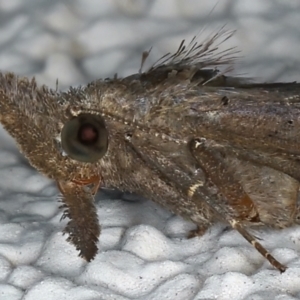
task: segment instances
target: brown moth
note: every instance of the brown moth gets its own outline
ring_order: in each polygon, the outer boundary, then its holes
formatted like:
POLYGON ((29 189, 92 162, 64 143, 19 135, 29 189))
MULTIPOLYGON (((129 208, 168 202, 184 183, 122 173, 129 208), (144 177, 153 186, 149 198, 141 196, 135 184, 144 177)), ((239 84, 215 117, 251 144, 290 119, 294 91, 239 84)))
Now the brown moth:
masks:
MULTIPOLYGON (((249 233, 248 228, 266 226, 280 229, 299 223, 298 197, 300 174, 300 85, 296 83, 279 83, 265 84, 247 83, 246 79, 226 76, 213 69, 218 66, 231 66, 237 52, 231 48, 218 54, 218 45, 234 33, 221 30, 200 44, 195 38, 187 46, 183 40, 176 52, 163 57, 147 71, 124 78, 97 80, 84 87, 70 89, 66 92, 53 91, 44 86, 38 87, 34 79, 20 78, 11 73, 0 75, 0 120, 4 127, 16 140, 22 152, 36 169, 56 181, 61 192, 64 211, 63 216, 70 219, 64 231, 69 235, 68 239, 79 251, 79 255, 89 261, 95 257, 100 229, 94 203, 94 196, 100 186, 111 187, 135 193, 155 201, 196 224, 199 228, 190 233, 190 237, 203 234, 210 225, 218 221, 229 224, 235 229, 278 269, 282 272, 287 268, 279 262, 249 233)), ((148 56, 145 51, 143 60, 148 56)))

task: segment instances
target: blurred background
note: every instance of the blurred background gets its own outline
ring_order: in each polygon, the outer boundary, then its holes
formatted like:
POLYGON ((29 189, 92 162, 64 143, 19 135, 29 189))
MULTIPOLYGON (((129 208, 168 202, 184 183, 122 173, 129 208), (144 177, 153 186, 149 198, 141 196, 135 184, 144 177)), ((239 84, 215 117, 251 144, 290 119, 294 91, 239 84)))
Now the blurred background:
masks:
POLYGON ((222 47, 236 46, 241 52, 241 59, 236 63, 234 73, 258 78, 263 81, 289 81, 300 80, 300 25, 300 0, 218 0, 81 0, 0 0, 0 71, 12 71, 20 75, 36 76, 40 83, 44 83, 54 88, 56 79, 59 78, 59 88, 64 89, 71 85, 84 84, 97 78, 113 76, 116 72, 120 76, 136 73, 140 67, 141 53, 153 47, 148 63, 153 62, 166 53, 175 50, 182 39, 190 39, 199 32, 204 38, 224 25, 230 30, 236 30, 235 36, 222 47))

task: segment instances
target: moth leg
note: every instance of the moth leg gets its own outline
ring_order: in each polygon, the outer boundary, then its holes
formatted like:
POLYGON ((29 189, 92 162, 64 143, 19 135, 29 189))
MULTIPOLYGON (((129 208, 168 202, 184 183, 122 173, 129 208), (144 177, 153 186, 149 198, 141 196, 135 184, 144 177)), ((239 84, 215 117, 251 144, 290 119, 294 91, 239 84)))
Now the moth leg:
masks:
POLYGON ((299 202, 298 204, 295 211, 294 220, 295 224, 296 224, 300 225, 300 207, 299 202))
MULTIPOLYGON (((244 191, 241 185, 235 180, 230 172, 226 169, 226 165, 222 164, 222 159, 218 155, 219 153, 215 150, 205 146, 205 139, 196 139, 191 141, 190 148, 192 153, 201 166, 201 167, 206 173, 207 179, 219 189, 219 193, 223 196, 224 200, 229 201, 224 205, 232 207, 232 213, 228 214, 224 210, 224 214, 220 215, 219 209, 214 212, 222 219, 226 221, 235 229, 250 243, 276 268, 281 272, 286 271, 286 266, 283 265, 272 256, 242 225, 241 222, 248 220, 255 222, 259 222, 259 216, 255 206, 252 200, 244 191)), ((191 197, 197 196, 199 186, 196 184, 189 188, 188 195, 191 197)))
POLYGON ((193 230, 190 230, 187 237, 189 239, 199 236, 203 236, 208 228, 210 226, 208 225, 203 224, 200 226, 201 225, 197 225, 197 228, 193 230))
POLYGON ((239 180, 245 191, 251 198, 254 202, 259 213, 261 224, 250 222, 243 222, 244 227, 260 225, 264 224, 269 227, 280 229, 292 226, 295 222, 295 213, 297 208, 297 204, 299 196, 299 181, 284 173, 262 165, 256 165, 247 160, 242 160, 230 154, 226 153, 225 157, 225 162, 228 170, 232 172, 237 180, 239 180))
POLYGON ((62 195, 62 200, 63 204, 61 208, 65 209, 62 219, 68 217, 70 220, 64 230, 64 235, 66 232, 69 236, 66 240, 74 245, 79 252, 79 255, 88 261, 91 261, 95 256, 98 250, 97 246, 98 238, 100 234, 100 229, 96 209, 94 205, 94 200, 92 192, 84 186, 73 182, 59 181, 57 183, 62 195))
MULTIPOLYGON (((231 208, 231 210, 235 217, 242 220, 247 220, 255 222, 259 222, 259 216, 255 204, 245 191, 240 183, 234 178, 232 173, 228 170, 222 160, 218 151, 206 145, 206 139, 193 139, 190 144, 190 149, 192 154, 206 174, 208 184, 215 185, 218 189, 218 193, 222 194, 225 202, 224 205, 231 208)), ((197 183, 190 187, 189 193, 193 194, 194 189, 197 188, 197 183)))
MULTIPOLYGON (((215 222, 214 218, 214 214, 211 208, 209 197, 203 198, 199 197, 198 202, 186 196, 188 187, 193 183, 197 183, 205 181, 205 177, 202 171, 199 169, 186 144, 179 145, 173 141, 165 140, 162 144, 159 138, 156 142, 155 137, 150 143, 148 134, 140 133, 130 137, 126 137, 127 144, 131 150, 135 153, 135 162, 138 158, 140 164, 144 164, 143 175, 147 169, 149 178, 154 177, 150 174, 155 174, 155 180, 152 180, 151 187, 148 178, 143 179, 145 186, 151 189, 148 193, 144 189, 144 197, 149 198, 167 207, 174 213, 186 219, 191 221, 198 226, 196 230, 191 230, 187 237, 190 238, 203 235, 208 228, 215 222), (157 149, 157 145, 160 145, 160 150, 157 149)), ((143 180, 139 177, 139 181, 143 180)))
POLYGON ((281 273, 286 272, 284 271, 288 268, 286 266, 282 264, 271 255, 257 240, 254 236, 249 233, 239 222, 233 219, 229 221, 230 225, 242 235, 248 242, 252 244, 255 249, 270 262, 271 265, 278 269, 281 273))

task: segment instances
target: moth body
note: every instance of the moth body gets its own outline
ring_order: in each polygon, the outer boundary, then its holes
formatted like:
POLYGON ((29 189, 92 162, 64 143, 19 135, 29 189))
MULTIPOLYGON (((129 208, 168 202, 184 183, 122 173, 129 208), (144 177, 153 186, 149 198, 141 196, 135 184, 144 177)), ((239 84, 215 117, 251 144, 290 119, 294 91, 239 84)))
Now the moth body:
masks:
POLYGON ((52 91, 44 86, 38 87, 34 79, 20 78, 10 73, 0 75, 0 120, 4 127, 15 139, 21 151, 36 169, 56 181, 61 192, 64 214, 70 220, 64 232, 69 235, 68 239, 79 251, 81 256, 90 261, 97 253, 100 228, 93 200, 99 186, 112 187, 135 193, 156 202, 196 224, 198 229, 190 233, 190 237, 204 232, 211 224, 220 221, 232 226, 278 269, 282 272, 287 268, 279 262, 247 231, 248 227, 266 226, 280 229, 299 223, 298 200, 300 173, 299 159, 300 155, 300 85, 296 83, 259 84, 248 82, 245 78, 230 77, 220 74, 214 67, 220 65, 230 65, 235 58, 232 48, 217 54, 210 50, 216 40, 229 38, 232 34, 221 31, 199 46, 194 40, 186 47, 182 42, 176 53, 167 55, 146 72, 126 77, 95 81, 84 87, 72 88, 66 92, 52 91))

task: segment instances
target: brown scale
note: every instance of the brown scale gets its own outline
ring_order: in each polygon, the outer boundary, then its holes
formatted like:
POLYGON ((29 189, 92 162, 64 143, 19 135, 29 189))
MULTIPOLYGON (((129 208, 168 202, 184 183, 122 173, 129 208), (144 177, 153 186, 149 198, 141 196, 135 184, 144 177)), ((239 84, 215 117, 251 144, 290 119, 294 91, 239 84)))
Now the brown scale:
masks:
MULTIPOLYGON (((0 121, 4 127, 15 139, 21 151, 36 169, 56 181, 61 192, 64 212, 62 216, 70 219, 64 231, 81 256, 90 262, 98 252, 98 239, 101 231, 94 203, 94 196, 99 187, 112 187, 139 194, 168 208, 173 212, 197 224, 197 230, 190 232, 190 237, 203 234, 210 225, 218 221, 228 224, 236 230, 279 270, 283 272, 287 268, 279 262, 248 232, 248 228, 266 226, 278 229, 298 224, 300 216, 298 205, 300 142, 300 85, 296 83, 255 83, 246 78, 231 77, 224 75, 236 59, 237 52, 232 48, 216 53, 220 45, 234 34, 223 29, 200 43, 195 37, 188 45, 183 41, 175 53, 165 55, 147 71, 124 78, 115 77, 110 80, 97 80, 82 88, 71 88, 66 92, 53 91, 44 86, 38 87, 34 79, 20 78, 11 73, 0 75, 0 121)), ((142 66, 149 53, 145 52, 142 59, 142 66)))

